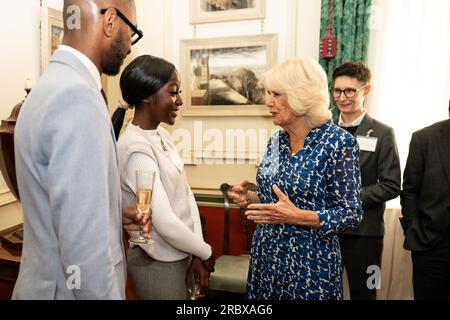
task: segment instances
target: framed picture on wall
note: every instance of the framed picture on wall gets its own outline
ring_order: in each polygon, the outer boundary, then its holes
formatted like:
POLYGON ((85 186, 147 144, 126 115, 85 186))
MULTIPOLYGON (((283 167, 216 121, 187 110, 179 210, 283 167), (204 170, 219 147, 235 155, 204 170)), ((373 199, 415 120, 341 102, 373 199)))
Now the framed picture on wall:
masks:
MULTIPOLYGON (((61 11, 51 8, 43 6, 41 10, 41 75, 47 67, 49 63, 51 57, 55 51, 59 46, 62 42, 63 37, 64 33, 64 29, 63 16, 61 11)), ((101 78, 102 83, 102 87, 107 95, 108 93, 108 80, 107 76, 103 74, 101 78)))
POLYGON ((191 24, 211 23, 238 20, 265 19, 265 9, 266 5, 265 0, 190 0, 190 20, 191 24))
POLYGON ((41 7, 41 73, 45 70, 48 65, 50 59, 52 55, 61 43, 63 38, 64 28, 62 12, 52 8, 45 7, 41 7))
POLYGON ((181 55, 182 86, 184 103, 182 110, 183 116, 251 116, 270 115, 264 105, 265 93, 261 78, 277 61, 277 34, 266 34, 262 35, 182 40, 180 45, 181 55))

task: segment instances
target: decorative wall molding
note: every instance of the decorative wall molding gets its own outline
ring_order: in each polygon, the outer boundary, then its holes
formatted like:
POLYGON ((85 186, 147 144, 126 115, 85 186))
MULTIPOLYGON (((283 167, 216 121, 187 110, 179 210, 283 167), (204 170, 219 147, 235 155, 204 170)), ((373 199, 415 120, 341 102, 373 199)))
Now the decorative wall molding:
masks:
POLYGON ((297 57, 298 37, 298 30, 299 26, 298 15, 298 0, 287 0, 287 7, 286 32, 287 36, 286 47, 286 58, 292 58, 297 57))
POLYGON ((0 207, 16 202, 17 200, 14 196, 10 191, 9 189, 4 189, 0 190, 0 207))
POLYGON ((220 208, 224 208, 224 205, 223 204, 207 202, 206 202, 201 201, 197 202, 197 205, 201 207, 209 207, 220 208))
POLYGON ((231 150, 220 150, 220 152, 215 152, 203 149, 193 149, 187 156, 180 153, 180 155, 185 165, 193 165, 204 164, 209 165, 240 164, 253 164, 258 165, 261 157, 265 150, 231 150))
POLYGON ((173 11, 173 0, 164 0, 163 9, 163 13, 164 19, 162 32, 162 40, 164 44, 163 48, 163 52, 165 59, 168 59, 173 62, 175 57, 174 56, 175 51, 173 47, 173 43, 172 39, 174 38, 173 25, 174 25, 173 20, 174 22, 173 11))
POLYGON ((203 195, 220 196, 221 194, 221 193, 218 187, 216 188, 200 186, 191 186, 191 188, 192 192, 196 195, 203 195))

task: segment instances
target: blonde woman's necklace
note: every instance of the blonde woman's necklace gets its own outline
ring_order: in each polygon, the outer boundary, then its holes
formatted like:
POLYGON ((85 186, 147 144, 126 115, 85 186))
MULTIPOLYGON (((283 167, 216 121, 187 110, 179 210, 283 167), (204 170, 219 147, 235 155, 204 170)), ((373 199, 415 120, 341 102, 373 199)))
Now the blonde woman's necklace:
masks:
POLYGON ((303 147, 303 143, 299 148, 293 149, 291 146, 291 157, 294 157, 303 147))

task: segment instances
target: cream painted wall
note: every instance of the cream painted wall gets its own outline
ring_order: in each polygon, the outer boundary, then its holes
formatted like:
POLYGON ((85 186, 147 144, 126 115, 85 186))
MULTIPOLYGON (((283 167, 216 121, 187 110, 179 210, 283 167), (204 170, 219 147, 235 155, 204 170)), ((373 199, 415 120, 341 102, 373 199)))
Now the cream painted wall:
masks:
MULTIPOLYGON (((134 50, 133 55, 150 54, 160 56, 172 61, 176 66, 180 66, 180 57, 179 46, 180 40, 194 38, 194 32, 198 38, 253 35, 261 33, 261 28, 267 33, 276 33, 278 37, 278 62, 290 57, 303 56, 310 56, 317 59, 319 42, 320 26, 320 16, 321 2, 316 0, 267 0, 266 18, 262 27, 261 20, 238 21, 221 23, 202 24, 195 27, 189 24, 189 1, 169 0, 136 0, 139 27, 144 31, 144 37, 134 50)), ((256 172, 256 164, 232 165, 191 165, 187 164, 186 170, 191 187, 195 190, 204 193, 217 193, 219 185, 223 182, 236 183, 245 177, 254 181, 256 172)), ((244 129, 264 130, 269 134, 273 128, 270 117, 184 117, 180 115, 177 119, 176 126, 166 128, 173 132, 185 129, 189 132, 192 140, 194 140, 194 126, 201 124, 204 133, 209 129, 218 129, 225 137, 226 129, 244 129)), ((119 96, 117 81, 110 81, 108 88, 110 100, 116 102, 119 96)), ((264 138, 264 143, 258 143, 259 152, 263 152, 268 138, 264 138)), ((208 143, 204 142, 202 147, 206 147, 208 143)))
MULTIPOLYGON (((9 1, 5 6, 4 10, 0 10, 0 30, 2 30, 1 38, 4 44, 0 53, 1 68, 0 73, 2 77, 0 81, 0 119, 6 119, 10 114, 13 107, 24 98, 25 94, 24 87, 26 79, 29 78, 34 84, 40 76, 40 1, 34 0, 9 1)), ((22 222, 22 209, 19 202, 12 202, 12 197, 2 177, 0 177, 0 230, 6 229, 22 222)), ((62 0, 43 0, 43 5, 49 6, 61 10, 62 8, 62 0)))
POLYGON ((0 231, 3 230, 7 229, 20 224, 23 222, 22 212, 22 208, 20 203, 16 201, 16 202, 3 206, 0 209, 0 231))
MULTIPOLYGON (((0 119, 6 119, 14 106, 24 98, 25 94, 23 90, 26 78, 30 78, 34 84, 40 76, 40 1, 34 0, 11 1, 6 5, 7 10, 0 10, 0 23, 3 45, 0 55, 2 80, 0 78, 0 119)), ((179 40, 193 38, 195 28, 189 24, 188 9, 188 0, 136 0, 139 26, 145 33, 144 39, 134 47, 128 61, 141 54, 151 54, 161 56, 179 65, 179 40)), ((319 38, 320 0, 267 0, 267 16, 264 23, 264 33, 278 33, 278 61, 299 55, 307 55, 317 58, 319 38)), ((234 183, 245 177, 254 180, 256 167, 253 163, 246 165, 207 165, 187 166, 186 170, 188 174, 190 183, 195 188, 217 188, 222 181, 234 183)), ((204 130, 215 128, 224 133, 227 128, 250 128, 272 130, 271 119, 261 117, 196 118, 179 118, 175 126, 169 130, 186 129, 193 133, 194 121, 202 121, 204 130)), ((201 25, 197 26, 197 38, 206 37, 259 34, 261 30, 261 21, 235 21, 235 22, 201 25)), ((22 221, 22 211, 18 203, 0 206, 0 230, 13 226, 22 221)), ((108 79, 108 95, 111 113, 120 96, 118 77, 108 79)), ((42 0, 43 5, 62 10, 63 0, 42 0)), ((0 198, 7 190, 7 186, 0 177, 0 198)))

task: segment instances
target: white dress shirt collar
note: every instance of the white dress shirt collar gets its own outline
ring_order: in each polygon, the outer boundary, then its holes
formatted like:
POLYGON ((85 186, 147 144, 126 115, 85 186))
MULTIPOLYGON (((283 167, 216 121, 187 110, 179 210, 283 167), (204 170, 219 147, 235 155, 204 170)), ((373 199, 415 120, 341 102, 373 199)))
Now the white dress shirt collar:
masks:
POLYGON ((63 45, 58 46, 58 50, 69 52, 76 56, 82 63, 93 77, 97 86, 98 90, 101 91, 102 87, 100 74, 97 68, 93 62, 85 55, 79 51, 69 46, 63 45))
POLYGON ((359 126, 362 121, 368 112, 365 109, 362 114, 356 119, 352 122, 350 123, 346 123, 344 122, 342 116, 342 112, 339 116, 338 124, 339 126, 344 128, 353 127, 359 126))

